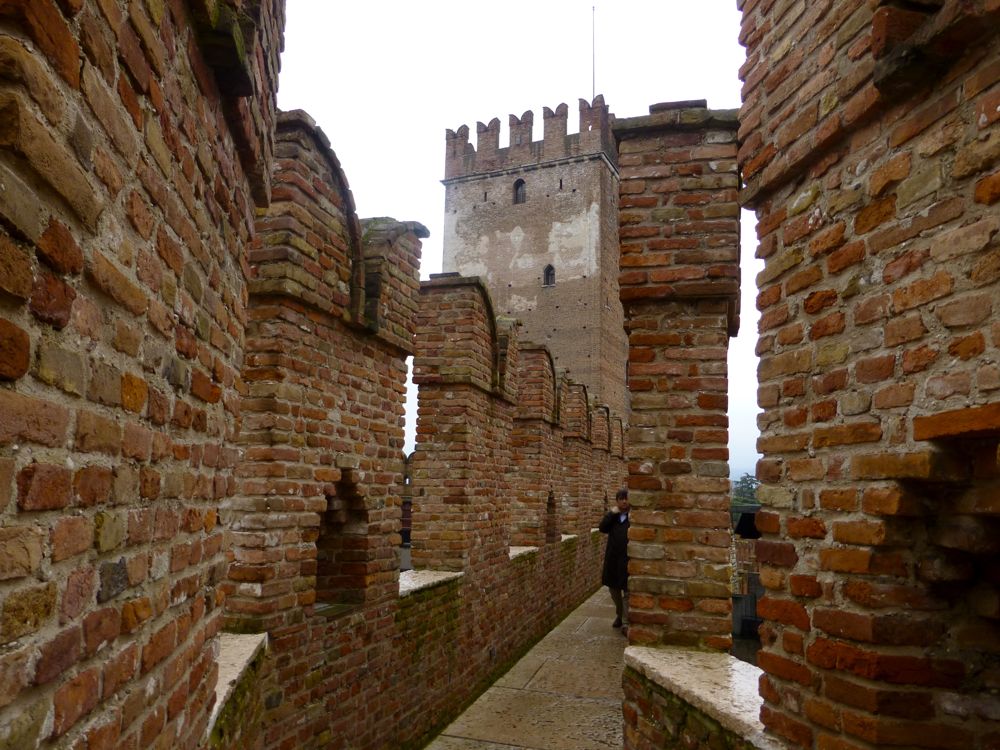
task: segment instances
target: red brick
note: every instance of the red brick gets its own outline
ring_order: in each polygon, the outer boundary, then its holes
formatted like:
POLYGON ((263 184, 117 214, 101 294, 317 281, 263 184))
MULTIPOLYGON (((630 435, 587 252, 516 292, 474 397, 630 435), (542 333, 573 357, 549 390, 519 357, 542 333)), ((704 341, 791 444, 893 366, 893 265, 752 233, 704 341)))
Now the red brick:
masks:
POLYGON ((986 342, 982 332, 978 331, 962 338, 955 339, 949 344, 948 349, 949 354, 961 360, 966 360, 976 357, 984 352, 986 348, 986 342))
POLYGON ((866 256, 866 248, 863 242, 859 241, 847 244, 830 254, 827 260, 827 269, 830 274, 836 274, 845 269, 860 262, 866 256))
POLYGON ((89 656, 93 655, 105 645, 115 641, 122 629, 122 619, 118 610, 113 607, 108 607, 91 612, 85 617, 83 623, 83 630, 85 647, 85 653, 89 656))
POLYGON ((859 360, 855 366, 855 378, 858 383, 870 383, 879 382, 892 377, 895 367, 895 355, 886 355, 859 360))
POLYGON ((820 569, 844 573, 869 573, 872 555, 870 550, 833 548, 820 550, 820 569))
POLYGON ((26 3, 16 2, 15 6, 21 6, 23 10, 23 18, 32 38, 50 61, 59 74, 75 89, 79 88, 80 58, 80 49, 73 34, 59 10, 51 0, 32 0, 26 3))
POLYGON ((172 652, 175 646, 177 634, 177 622, 171 621, 154 633, 143 648, 141 661, 142 667, 142 674, 147 674, 151 669, 169 656, 172 652))
POLYGON ((122 628, 124 632, 129 633, 134 632, 153 615, 152 604, 148 598, 142 597, 141 598, 133 599, 124 604, 122 610, 122 628))
POLYGON ((33 284, 33 275, 30 255, 21 246, 16 243, 0 228, 0 290, 18 300, 26 300, 30 297, 33 284))
POLYGON ((892 296, 893 309, 898 313, 920 306, 951 293, 953 288, 953 278, 947 271, 937 271, 931 278, 917 280, 908 286, 894 292, 892 296))
POLYGON ((757 540, 756 549, 757 560, 762 564, 769 565, 773 565, 777 567, 793 567, 798 560, 798 556, 794 545, 786 542, 777 542, 766 540, 757 540))
POLYGON ((72 475, 68 469, 57 465, 33 463, 22 469, 17 478, 19 508, 24 511, 50 510, 64 508, 70 504, 72 497, 71 489, 72 475))
POLYGON ((855 218, 854 231, 856 235, 866 234, 895 216, 896 206, 896 197, 894 193, 884 198, 873 201, 860 211, 855 218))
POLYGON ((820 505, 823 509, 830 510, 841 510, 848 511, 855 510, 858 506, 858 492, 854 489, 829 489, 820 491, 820 505))
POLYGON ((208 403, 217 403, 221 398, 222 392, 221 387, 211 381, 211 379, 198 369, 194 369, 192 373, 191 393, 195 396, 208 403))
POLYGON ((927 21, 929 15, 928 11, 914 10, 890 6, 883 6, 876 10, 872 19, 872 53, 875 58, 880 58, 886 56, 903 41, 907 39, 923 24, 927 21))
POLYGON ((881 439, 883 432, 880 424, 866 422, 832 426, 830 427, 816 428, 813 435, 813 446, 822 447, 876 442, 881 439))
POLYGON ((872 171, 869 181, 870 190, 872 195, 879 196, 889 187, 894 185, 909 176, 911 165, 911 155, 909 151, 894 154, 884 165, 872 171))
POLYGON ((924 370, 935 361, 938 355, 938 351, 929 346, 925 345, 913 349, 904 351, 902 361, 902 369, 904 374, 910 374, 924 370))
POLYGON ((137 191, 133 191, 126 197, 126 205, 127 215, 132 225, 142 238, 147 240, 151 239, 154 221, 153 217, 143 197, 137 191))
POLYGON ((815 518, 789 517, 786 522, 787 531, 790 538, 814 538, 821 539, 826 537, 826 528, 825 524, 821 519, 815 518))
POLYGON ((987 205, 992 205, 1000 199, 1000 171, 985 176, 976 183, 975 194, 975 202, 987 205))
POLYGON ((914 383, 906 383, 904 384, 895 384, 886 386, 875 393, 873 400, 873 404, 875 408, 882 409, 893 408, 910 405, 914 401, 915 387, 914 383))
POLYGON ((757 611, 759 616, 770 621, 775 621, 796 627, 804 631, 808 631, 810 627, 810 618, 804 607, 799 603, 789 600, 772 598, 768 596, 758 600, 757 611))
POLYGON ((103 672, 103 686, 102 699, 106 700, 114 694, 131 680, 135 674, 138 666, 138 645, 130 644, 118 654, 105 661, 103 672))
POLYGON ((53 218, 45 231, 39 239, 36 247, 39 257, 55 271, 62 274, 73 273, 79 273, 83 267, 83 253, 76 241, 67 227, 53 218))
POLYGON ((803 597, 816 598, 822 595, 822 588, 815 576, 805 575, 791 575, 789 578, 789 590, 793 595, 803 597))
POLYGON ((844 314, 838 311, 830 314, 816 321, 810 328, 810 339, 814 340, 839 333, 844 330, 846 318, 844 314))
POLYGON ((105 293, 132 313, 138 315, 144 314, 149 303, 146 294, 109 260, 101 252, 94 250, 87 261, 87 274, 96 285, 105 293))
POLYGON ((771 732, 790 741, 799 746, 806 748, 813 746, 813 730, 805 723, 773 709, 767 705, 761 707, 760 718, 766 729, 771 732))
POLYGON ((53 562, 58 562, 86 551, 92 546, 93 538, 93 523, 89 517, 81 516, 68 516, 57 520, 53 526, 50 539, 53 562))
POLYGON ((145 406, 148 393, 148 387, 146 381, 142 378, 131 373, 127 372, 122 374, 121 379, 121 399, 123 407, 128 410, 137 413, 141 413, 145 406))
POLYGON ((79 411, 77 417, 77 428, 75 440, 77 450, 85 452, 100 452, 115 455, 119 452, 121 441, 121 429, 117 422, 96 413, 87 411, 79 411))
POLYGON ((88 713, 96 706, 99 699, 99 669, 94 668, 81 673, 58 689, 53 697, 54 707, 54 717, 53 736, 60 736, 66 733, 81 718, 88 713))
POLYGON ((34 682, 39 685, 53 681, 77 662, 81 655, 81 635, 79 627, 74 626, 60 633, 53 639, 40 647, 40 654, 36 666, 34 682))
POLYGON ((96 587, 96 578, 92 568, 84 568, 73 571, 67 578, 60 607, 60 622, 64 623, 76 619, 92 603, 96 587))
POLYGON ((4 319, 0 319, 0 380, 17 380, 27 372, 30 363, 31 345, 29 335, 18 326, 4 319))
POLYGON ((30 308, 33 314, 39 321, 51 325, 58 330, 63 329, 69 323, 76 294, 76 290, 51 272, 41 269, 35 277, 30 302, 30 308))
POLYGON ((987 404, 989 405, 947 411, 935 415, 921 416, 914 419, 914 439, 925 440, 962 435, 968 436, 994 434, 1000 430, 1000 404, 987 404))
POLYGON ((837 303, 838 295, 836 291, 832 290, 813 291, 803 302, 803 307, 804 311, 810 314, 815 314, 819 312, 823 309, 837 303))
POLYGON ((102 466, 90 466, 79 469, 75 474, 73 486, 78 505, 88 507, 109 501, 112 484, 112 472, 110 468, 102 466))

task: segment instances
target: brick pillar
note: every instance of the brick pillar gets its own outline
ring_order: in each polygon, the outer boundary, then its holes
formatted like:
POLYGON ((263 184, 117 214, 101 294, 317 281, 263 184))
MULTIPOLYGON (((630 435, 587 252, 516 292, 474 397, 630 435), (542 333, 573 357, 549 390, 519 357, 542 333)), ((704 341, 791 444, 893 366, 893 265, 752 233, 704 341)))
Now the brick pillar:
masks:
POLYGON ((736 112, 706 110, 703 101, 651 106, 649 116, 616 121, 614 131, 619 143, 621 175, 621 294, 629 337, 629 384, 632 408, 627 451, 632 520, 630 540, 631 642, 647 644, 673 644, 727 649, 731 644, 730 599, 728 558, 730 541, 727 394, 727 341, 738 329, 739 251, 738 177, 736 169, 736 112))
MULTIPOLYGON (((462 571, 478 565, 501 564, 506 557, 509 544, 508 473, 516 375, 502 362, 496 324, 488 292, 478 278, 464 278, 454 274, 439 274, 422 283, 412 380, 419 386, 416 448, 411 459, 413 505, 412 554, 414 568, 462 571)), ((506 358, 514 344, 512 330, 506 334, 506 358)))

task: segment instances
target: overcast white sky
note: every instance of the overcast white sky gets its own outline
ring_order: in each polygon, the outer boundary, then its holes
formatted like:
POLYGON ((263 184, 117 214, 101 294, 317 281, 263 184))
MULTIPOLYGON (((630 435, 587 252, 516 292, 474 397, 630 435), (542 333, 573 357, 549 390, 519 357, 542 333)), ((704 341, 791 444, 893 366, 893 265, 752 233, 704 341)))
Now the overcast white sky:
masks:
MULTIPOLYGON (((619 118, 647 114, 650 103, 706 98, 710 108, 737 108, 741 102, 737 72, 746 57, 738 41, 740 15, 733 0, 514 0, 487 4, 440 0, 360 0, 356 2, 289 0, 278 102, 280 109, 305 109, 325 132, 346 172, 360 217, 385 216, 422 222, 432 235, 424 242, 422 276, 440 271, 444 191, 445 130, 468 125, 474 136, 476 121, 502 120, 501 145, 507 142, 507 115, 536 112, 536 140, 541 138, 541 108, 566 102, 570 109, 570 132, 576 132, 577 99, 591 99, 593 83, 619 118), (592 65, 592 7, 595 27, 592 65)), ((733 476, 754 471, 756 459, 756 341, 755 276, 762 264, 752 258, 755 244, 753 215, 743 212, 743 325, 730 350, 730 465, 733 476)), ((412 436, 414 410, 408 408, 407 433, 412 436)))

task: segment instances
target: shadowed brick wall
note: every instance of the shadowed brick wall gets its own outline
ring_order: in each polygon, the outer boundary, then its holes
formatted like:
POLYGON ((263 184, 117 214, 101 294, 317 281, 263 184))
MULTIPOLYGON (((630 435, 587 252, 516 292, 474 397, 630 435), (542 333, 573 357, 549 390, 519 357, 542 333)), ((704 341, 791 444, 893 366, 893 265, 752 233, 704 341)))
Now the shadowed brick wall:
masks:
POLYGON ((629 386, 632 406, 627 450, 632 524, 630 530, 630 643, 669 644, 728 649, 731 642, 729 571, 730 536, 727 396, 728 386, 727 357, 728 341, 738 328, 739 244, 738 176, 736 170, 736 112, 708 110, 701 101, 651 106, 649 116, 617 120, 614 131, 619 144, 620 179, 621 294, 629 339, 629 386))
POLYGON ((744 2, 741 41, 747 46, 741 119, 740 164, 746 184, 741 199, 756 210, 763 271, 759 276, 761 449, 758 559, 767 593, 757 609, 767 620, 762 630, 762 718, 767 729, 798 746, 847 749, 886 745, 946 748, 988 748, 1000 743, 998 566, 997 443, 1000 427, 997 308, 1000 275, 997 202, 1000 197, 1000 11, 996 2, 943 2, 922 3, 850 2, 809 4, 792 9, 780 4, 744 2))

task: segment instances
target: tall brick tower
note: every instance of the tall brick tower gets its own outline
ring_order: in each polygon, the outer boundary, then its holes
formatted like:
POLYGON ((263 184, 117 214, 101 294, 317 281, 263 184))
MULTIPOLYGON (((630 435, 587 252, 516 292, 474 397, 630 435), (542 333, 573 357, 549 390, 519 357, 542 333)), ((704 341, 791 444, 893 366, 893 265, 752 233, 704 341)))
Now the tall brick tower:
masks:
POLYGON ((626 412, 625 373, 627 346, 618 291, 618 167, 610 114, 601 95, 592 102, 579 101, 579 133, 567 135, 568 107, 544 108, 543 139, 532 141, 533 112, 510 116, 510 146, 499 148, 500 121, 495 118, 487 125, 477 123, 477 147, 470 145, 468 126, 447 132, 443 270, 484 279, 498 314, 514 316, 523 322, 522 339, 549 346, 557 367, 588 387, 589 396, 623 416, 626 412))

